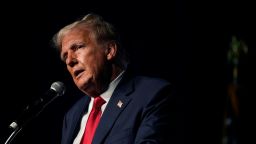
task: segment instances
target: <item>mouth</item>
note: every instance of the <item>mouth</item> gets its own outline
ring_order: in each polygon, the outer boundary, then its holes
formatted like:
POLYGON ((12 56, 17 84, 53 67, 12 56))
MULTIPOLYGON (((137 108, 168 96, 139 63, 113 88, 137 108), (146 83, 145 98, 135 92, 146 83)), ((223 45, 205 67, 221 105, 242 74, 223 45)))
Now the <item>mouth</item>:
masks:
POLYGON ((75 77, 79 77, 82 73, 84 70, 76 70, 75 72, 74 70, 74 75, 75 77))

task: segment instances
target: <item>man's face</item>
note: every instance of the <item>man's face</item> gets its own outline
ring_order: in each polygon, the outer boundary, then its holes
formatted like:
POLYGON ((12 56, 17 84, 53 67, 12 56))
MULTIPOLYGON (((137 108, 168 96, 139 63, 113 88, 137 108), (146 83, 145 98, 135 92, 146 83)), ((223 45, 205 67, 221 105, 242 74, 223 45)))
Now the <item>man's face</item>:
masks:
POLYGON ((101 43, 99 44, 95 38, 95 37, 91 32, 89 28, 85 28, 81 29, 79 28, 75 28, 70 31, 63 37, 62 41, 61 56, 62 60, 66 63, 67 68, 72 77, 74 82, 78 88, 90 96, 96 96, 101 93, 108 80, 108 76, 109 74, 107 66, 107 62, 106 45, 101 43))

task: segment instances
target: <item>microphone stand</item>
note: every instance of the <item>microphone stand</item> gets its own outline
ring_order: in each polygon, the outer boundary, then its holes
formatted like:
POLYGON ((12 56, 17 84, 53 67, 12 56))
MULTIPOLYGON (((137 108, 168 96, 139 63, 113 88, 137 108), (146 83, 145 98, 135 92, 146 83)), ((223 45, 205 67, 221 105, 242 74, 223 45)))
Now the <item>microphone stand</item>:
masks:
POLYGON ((24 118, 20 120, 22 121, 15 122, 17 121, 13 121, 9 126, 10 130, 11 128, 13 132, 10 135, 4 144, 11 144, 12 141, 18 134, 22 129, 24 127, 34 118, 40 115, 41 112, 53 101, 58 97, 55 97, 53 98, 49 101, 44 104, 40 105, 38 105, 37 109, 33 109, 32 111, 25 111, 28 109, 28 105, 27 107, 22 115, 23 117, 24 118), (19 125, 18 122, 23 123, 20 127, 19 125), (35 113, 35 115, 32 114, 35 113), (34 112, 37 111, 39 112, 34 112), (25 121, 24 119, 25 116, 25 121))
POLYGON ((11 144, 11 143, 16 136, 22 131, 23 127, 25 127, 31 120, 39 115, 43 110, 42 108, 41 110, 34 115, 30 114, 28 117, 29 112, 28 114, 27 111, 24 111, 25 115, 26 115, 26 119, 21 121, 22 120, 18 121, 14 121, 9 125, 9 129, 13 130, 12 131, 12 132, 4 144, 11 144), (21 123, 21 125, 18 124, 21 123))
POLYGON ((58 81, 52 84, 50 90, 47 91, 45 95, 47 96, 43 97, 42 97, 34 102, 30 105, 27 106, 21 115, 21 117, 17 120, 12 122, 9 126, 9 127, 12 131, 12 132, 6 141, 5 144, 10 144, 12 141, 22 129, 27 124, 34 118, 38 116, 48 105, 58 97, 64 94, 65 92, 65 87, 63 83, 58 81))
POLYGON ((17 126, 8 138, 4 144, 11 144, 12 141, 16 136, 22 129, 22 127, 20 128, 18 127, 17 126))

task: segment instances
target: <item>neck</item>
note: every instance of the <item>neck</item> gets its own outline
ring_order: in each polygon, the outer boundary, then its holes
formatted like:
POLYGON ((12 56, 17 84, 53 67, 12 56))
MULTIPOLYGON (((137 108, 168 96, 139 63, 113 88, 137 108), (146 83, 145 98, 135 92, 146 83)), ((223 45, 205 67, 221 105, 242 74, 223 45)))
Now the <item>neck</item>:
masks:
POLYGON ((119 67, 114 65, 113 67, 112 65, 112 70, 113 72, 112 71, 111 81, 113 81, 123 70, 123 69, 119 67))

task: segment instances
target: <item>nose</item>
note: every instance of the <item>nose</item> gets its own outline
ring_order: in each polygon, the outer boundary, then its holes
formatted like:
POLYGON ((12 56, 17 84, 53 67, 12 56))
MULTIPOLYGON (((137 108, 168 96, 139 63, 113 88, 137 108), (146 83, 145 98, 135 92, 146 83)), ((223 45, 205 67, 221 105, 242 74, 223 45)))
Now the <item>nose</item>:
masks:
POLYGON ((75 54, 69 54, 66 60, 66 64, 71 67, 74 67, 78 62, 76 56, 73 55, 75 54))

